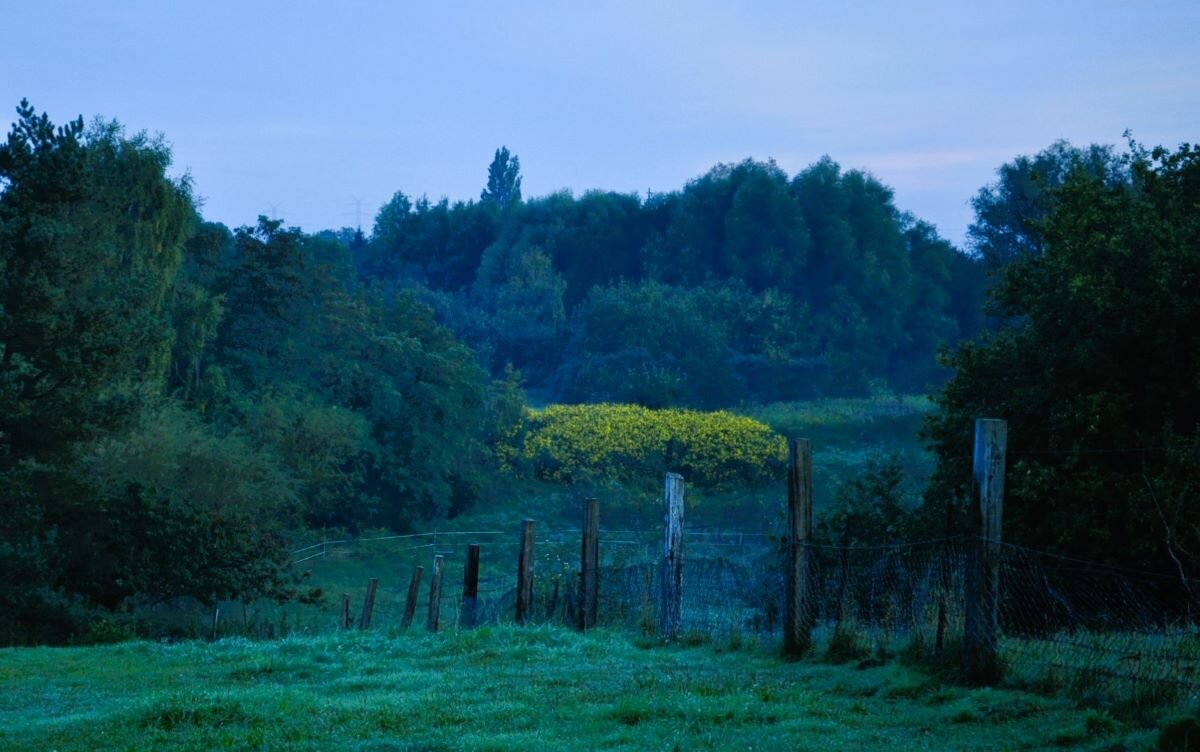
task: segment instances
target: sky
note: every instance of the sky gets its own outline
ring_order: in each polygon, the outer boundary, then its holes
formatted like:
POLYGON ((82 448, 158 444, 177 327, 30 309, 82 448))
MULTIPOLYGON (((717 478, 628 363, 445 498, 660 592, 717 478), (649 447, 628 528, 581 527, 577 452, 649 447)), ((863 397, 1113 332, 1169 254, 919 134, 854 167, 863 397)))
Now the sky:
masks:
POLYGON ((526 198, 561 190, 674 191, 720 162, 773 159, 791 175, 827 154, 846 168, 863 168, 894 189, 897 206, 935 224, 944 236, 961 246, 972 217, 969 199, 1016 155, 1034 153, 1058 139, 1119 144, 1126 128, 1142 143, 1170 145, 1200 140, 1200 0, 1040 2, 612 2, 253 2, 2 2, 5 31, 0 53, 0 124, 10 123, 22 96, 57 121, 98 116, 164 136, 173 147, 176 171, 190 173, 207 218, 238 227, 265 213, 310 231, 372 223, 376 210, 396 192, 455 200, 478 198, 494 149, 504 144, 520 157, 526 198))

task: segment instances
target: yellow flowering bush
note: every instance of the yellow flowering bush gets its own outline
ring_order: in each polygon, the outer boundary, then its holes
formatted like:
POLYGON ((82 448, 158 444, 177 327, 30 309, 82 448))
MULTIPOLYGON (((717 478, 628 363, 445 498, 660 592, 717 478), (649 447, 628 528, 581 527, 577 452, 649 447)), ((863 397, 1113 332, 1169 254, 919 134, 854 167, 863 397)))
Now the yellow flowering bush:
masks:
POLYGON ((681 472, 689 483, 707 487, 724 487, 765 482, 779 477, 786 462, 786 441, 758 420, 723 411, 712 412, 678 409, 652 409, 626 404, 592 404, 588 405, 555 405, 527 412, 521 445, 512 451, 536 477, 561 483, 592 477, 638 481, 650 479, 667 470, 681 472))

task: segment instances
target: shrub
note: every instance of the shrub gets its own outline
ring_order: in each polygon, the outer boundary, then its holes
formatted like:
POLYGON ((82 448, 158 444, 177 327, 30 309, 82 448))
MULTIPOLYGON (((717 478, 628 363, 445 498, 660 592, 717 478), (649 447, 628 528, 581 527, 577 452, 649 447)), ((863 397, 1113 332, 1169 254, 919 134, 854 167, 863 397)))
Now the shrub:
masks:
POLYGON ((515 450, 535 477, 563 483, 595 477, 619 481, 652 479, 668 469, 682 473, 688 482, 702 487, 720 488, 743 484, 755 485, 779 477, 786 462, 786 441, 765 425, 753 419, 726 412, 705 412, 675 409, 654 410, 634 405, 599 404, 591 405, 556 405, 527 413, 522 446, 515 450))

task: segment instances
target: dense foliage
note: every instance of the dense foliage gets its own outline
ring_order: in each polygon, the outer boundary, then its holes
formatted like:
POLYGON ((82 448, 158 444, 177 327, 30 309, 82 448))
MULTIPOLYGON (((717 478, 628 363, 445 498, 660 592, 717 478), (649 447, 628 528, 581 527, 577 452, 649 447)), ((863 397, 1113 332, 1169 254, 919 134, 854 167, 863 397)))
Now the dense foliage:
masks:
MULTIPOLYGON (((0 153, 0 642, 71 639, 101 612, 116 619, 141 604, 297 595, 288 553, 291 533, 303 529, 379 526, 400 530, 461 513, 505 470, 553 482, 654 482, 667 467, 696 485, 721 490, 778 479, 786 453, 780 431, 814 423, 784 404, 755 410, 764 422, 715 410, 734 405, 916 389, 950 374, 925 433, 939 459, 923 511, 910 515, 912 486, 901 481, 912 457, 898 456, 845 485, 824 534, 878 543, 944 519, 945 500, 968 498, 971 420, 984 414, 1009 420, 1011 447, 1005 529, 1009 540, 1095 559, 1190 573, 1200 561, 1194 466, 1200 446, 1200 150, 1076 149, 1064 143, 1009 165, 975 198, 974 257, 958 252, 929 225, 897 210, 886 186, 825 159, 790 177, 770 161, 718 166, 678 191, 645 197, 602 192, 523 199, 518 157, 497 149, 479 202, 432 202, 398 193, 379 211, 370 237, 355 229, 308 234, 267 218, 233 230, 202 220, 187 178, 170 177, 171 154, 163 142, 107 122, 54 124, 24 103, 0 153), (539 399, 580 403, 527 411, 521 381, 539 399)), ((887 431, 923 408, 908 399, 839 402, 869 408, 877 431, 887 431)), ((864 446, 863 427, 825 429, 864 446)))
POLYGON ((379 213, 371 239, 357 260, 361 274, 386 286, 422 289, 443 320, 471 345, 496 376, 510 364, 522 372, 528 385, 562 401, 632 400, 645 405, 710 407, 837 394, 863 394, 874 379, 911 391, 944 378, 934 356, 938 345, 975 335, 981 325, 978 310, 984 284, 982 265, 940 238, 933 227, 897 210, 890 190, 863 172, 845 171, 827 157, 791 178, 771 161, 720 165, 676 192, 640 196, 592 191, 577 198, 566 192, 521 202, 516 158, 501 149, 489 172, 489 185, 480 203, 416 201, 399 192, 379 213))
POLYGON ((677 409, 654 410, 634 405, 595 404, 587 405, 556 405, 530 412, 521 431, 514 435, 508 455, 513 463, 548 481, 567 482, 596 478, 656 483, 665 467, 677 470, 692 484, 705 488, 723 488, 757 484, 779 478, 786 459, 785 439, 757 420, 722 411, 709 413, 677 409))
POLYGON ((929 492, 930 499, 969 495, 972 419, 997 416, 1009 421, 1009 465, 1004 518, 1005 538, 1015 542, 1123 564, 1194 573, 1200 548, 1200 506, 1195 505, 1197 452, 1200 448, 1200 242, 1200 149, 1185 145, 1175 152, 1133 146, 1120 160, 1121 181, 1081 163, 1070 169, 1053 195, 1045 218, 1035 223, 1040 246, 1013 255, 993 293, 992 313, 1007 324, 979 341, 962 345, 947 356, 955 374, 937 398, 940 409, 926 429, 939 462, 929 492))
POLYGON ((187 180, 169 178, 170 152, 160 140, 126 135, 116 123, 75 121, 58 129, 23 102, 16 123, 0 151, 0 611, 0 642, 62 639, 80 631, 98 609, 121 613, 139 604, 186 598, 202 601, 291 595, 286 531, 308 525, 405 527, 466 509, 495 462, 493 452, 505 425, 518 420, 521 401, 512 384, 492 385, 473 357, 412 295, 372 291, 359 285, 348 244, 326 234, 311 236, 266 219, 234 231, 199 220, 187 180))

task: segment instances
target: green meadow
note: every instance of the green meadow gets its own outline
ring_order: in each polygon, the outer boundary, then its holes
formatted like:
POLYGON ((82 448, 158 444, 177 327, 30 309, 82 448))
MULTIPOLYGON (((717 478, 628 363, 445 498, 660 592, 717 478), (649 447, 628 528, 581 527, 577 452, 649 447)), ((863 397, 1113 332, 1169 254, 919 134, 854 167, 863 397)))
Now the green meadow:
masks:
POLYGON ((899 662, 831 665, 813 660, 784 662, 773 644, 693 643, 669 645, 602 630, 581 635, 555 627, 501 627, 436 634, 349 633, 257 643, 240 639, 174 643, 133 642, 86 648, 29 648, 0 650, 0 750, 174 750, 649 750, 926 750, 1151 749, 1158 738, 1153 728, 1080 707, 1063 698, 1003 689, 968 689, 945 684, 899 662))

